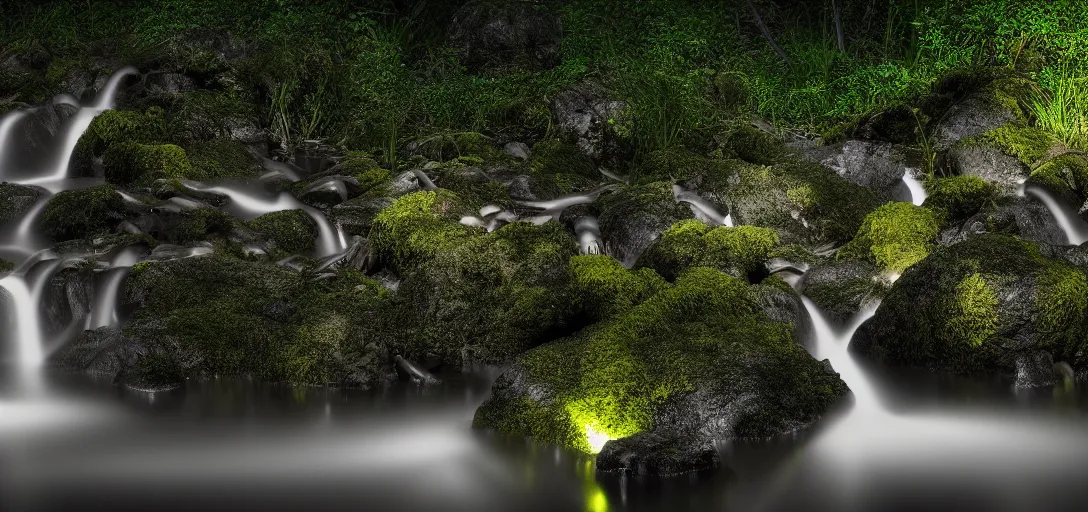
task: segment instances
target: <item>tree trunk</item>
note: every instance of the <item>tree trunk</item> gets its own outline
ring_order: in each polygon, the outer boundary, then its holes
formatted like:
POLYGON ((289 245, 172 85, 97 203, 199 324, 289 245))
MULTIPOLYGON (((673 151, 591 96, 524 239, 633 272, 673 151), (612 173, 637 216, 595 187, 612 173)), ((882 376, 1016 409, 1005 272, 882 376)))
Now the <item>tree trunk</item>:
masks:
POLYGON ((836 0, 832 0, 834 15, 834 20, 837 39, 837 43, 839 51, 845 54, 846 52, 844 38, 844 36, 841 19, 841 11, 836 0))

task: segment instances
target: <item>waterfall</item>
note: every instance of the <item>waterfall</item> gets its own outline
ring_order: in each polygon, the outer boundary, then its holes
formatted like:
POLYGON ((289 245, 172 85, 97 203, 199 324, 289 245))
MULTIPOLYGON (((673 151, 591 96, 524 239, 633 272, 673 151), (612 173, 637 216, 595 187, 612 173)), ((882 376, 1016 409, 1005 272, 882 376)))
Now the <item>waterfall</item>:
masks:
POLYGON ((119 318, 116 310, 123 280, 128 275, 130 268, 139 261, 140 252, 135 246, 129 246, 121 249, 111 262, 110 268, 106 270, 100 281, 100 285, 96 287, 96 294, 87 323, 87 329, 96 329, 109 326, 115 326, 119 324, 119 318))
POLYGON ((905 169, 902 180, 906 185, 910 192, 913 204, 920 207, 928 196, 923 185, 919 180, 915 178, 911 168, 905 169))
POLYGON ((808 297, 802 297, 802 303, 811 320, 813 326, 815 342, 812 355, 818 359, 828 359, 855 396, 855 408, 862 410, 874 410, 880 407, 874 387, 848 351, 848 345, 857 329, 867 320, 874 315, 879 304, 873 304, 866 307, 855 316, 845 328, 836 328, 832 326, 823 313, 808 297))
POLYGON ((316 256, 320 258, 344 252, 347 248, 346 238, 340 229, 334 226, 321 211, 302 202, 285 192, 269 197, 261 197, 261 193, 241 184, 228 184, 208 185, 184 179, 183 184, 192 190, 228 196, 231 203, 227 206, 239 217, 251 219, 269 213, 295 209, 301 210, 313 219, 318 229, 316 256))
POLYGON ((1088 240, 1088 224, 1074 211, 1065 205, 1044 188, 1036 186, 1026 186, 1022 188, 1022 195, 1029 195, 1039 200, 1054 216, 1058 224, 1065 234, 1070 245, 1080 245, 1088 240))
POLYGON ((684 202, 689 204, 694 215, 699 219, 715 224, 728 227, 734 227, 734 223, 730 214, 722 215, 715 206, 695 192, 686 190, 679 185, 673 184, 673 191, 675 199, 678 203, 684 202))
POLYGON ((51 251, 43 251, 31 258, 20 267, 7 276, 0 280, 0 285, 11 297, 13 308, 10 314, 15 328, 13 330, 19 349, 18 361, 24 366, 37 368, 44 360, 44 352, 39 307, 45 286, 61 263, 51 251))

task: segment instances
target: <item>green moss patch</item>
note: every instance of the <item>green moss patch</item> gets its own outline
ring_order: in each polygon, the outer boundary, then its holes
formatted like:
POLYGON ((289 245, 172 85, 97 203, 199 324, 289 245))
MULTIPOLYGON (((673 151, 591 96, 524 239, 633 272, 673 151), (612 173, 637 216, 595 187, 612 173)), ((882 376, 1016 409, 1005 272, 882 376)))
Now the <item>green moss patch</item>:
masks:
POLYGON ((638 264, 651 268, 668 279, 673 280, 686 269, 694 266, 715 268, 735 277, 746 279, 763 271, 766 260, 770 259, 773 250, 778 246, 779 238, 775 230, 750 226, 712 228, 697 220, 690 219, 679 222, 664 232, 649 248, 638 264))
POLYGON ((840 258, 854 258, 869 261, 884 270, 900 273, 924 258, 928 255, 940 230, 937 217, 931 210, 908 203, 894 202, 882 206, 866 217, 856 237, 840 251, 840 258))
POLYGON ((994 185, 974 176, 955 176, 944 178, 934 178, 927 181, 925 185, 928 195, 923 206, 941 214, 942 220, 946 223, 962 221, 976 214, 997 197, 997 190, 994 185))
POLYGON ((105 154, 104 163, 106 178, 110 183, 122 185, 139 184, 147 185, 158 179, 203 179, 207 177, 192 167, 184 150, 177 145, 149 145, 134 143, 121 143, 111 147, 105 154))
POLYGON ((455 193, 444 190, 411 193, 399 198, 375 217, 370 236, 371 247, 382 260, 393 269, 408 271, 415 264, 421 263, 432 258, 439 253, 451 249, 469 237, 473 230, 458 223, 462 215, 474 213, 460 205, 460 199, 455 193))
POLYGON ((246 223, 250 228, 272 241, 279 250, 290 254, 309 253, 314 249, 317 235, 317 227, 315 221, 304 211, 296 209, 269 213, 261 216, 246 223))
POLYGON ((55 242, 85 238, 110 232, 124 217, 124 205, 123 200, 112 185, 101 185, 92 188, 60 192, 50 198, 43 211, 40 223, 43 233, 55 242))

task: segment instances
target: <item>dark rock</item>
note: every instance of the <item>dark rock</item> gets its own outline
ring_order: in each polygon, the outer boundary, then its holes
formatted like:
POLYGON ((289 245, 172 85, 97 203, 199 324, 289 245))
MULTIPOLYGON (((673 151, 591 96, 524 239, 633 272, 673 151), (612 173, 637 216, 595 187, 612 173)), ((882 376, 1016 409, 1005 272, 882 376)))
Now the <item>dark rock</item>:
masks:
POLYGON ((987 182, 994 184, 1007 193, 1015 190, 1020 183, 1027 179, 1030 174, 1030 169, 1015 157, 1007 154, 1001 149, 993 145, 978 143, 956 145, 950 149, 944 157, 943 164, 958 175, 975 176, 987 182))
POLYGON ((950 245, 961 242, 971 236, 988 233, 1001 233, 1015 235, 1025 240, 1046 244, 1063 245, 1067 243, 1067 236, 1050 211, 1043 205, 1035 201, 1021 197, 1003 199, 999 204, 971 217, 958 227, 944 230, 941 234, 940 243, 944 245, 950 245))
POLYGON ((63 157, 58 150, 68 129, 68 122, 78 111, 77 107, 64 103, 51 103, 27 111, 12 128, 11 138, 7 142, 9 150, 5 154, 8 160, 2 163, 8 168, 30 173, 43 171, 50 169, 58 163, 55 159, 63 157), (42 158, 43 154, 54 158, 42 158))
POLYGON ((302 192, 298 195, 298 199, 307 204, 321 208, 329 208, 344 202, 360 193, 359 181, 354 177, 334 175, 335 176, 325 176, 311 180, 306 184, 302 192))
POLYGON ((829 146, 817 147, 803 153, 805 158, 826 166, 848 181, 871 190, 880 200, 910 200, 909 193, 902 181, 902 177, 907 170, 905 150, 890 143, 851 140, 829 146))
POLYGON ((1055 365, 1049 353, 1040 351, 1035 353, 1025 353, 1017 354, 1015 362, 1016 371, 1015 384, 1016 388, 1027 388, 1051 386, 1056 382, 1055 365))
POLYGON ((552 100, 551 109, 559 132, 574 141, 580 151, 598 163, 612 167, 617 167, 619 162, 628 158, 632 153, 630 142, 616 132, 612 122, 622 115, 626 108, 624 102, 609 98, 600 86, 592 84, 583 84, 557 94, 552 100))
POLYGON ((462 62, 471 68, 524 66, 534 69, 550 69, 559 63, 558 49, 563 35, 562 23, 559 17, 548 11, 545 6, 522 2, 503 1, 499 2, 473 1, 464 6, 453 16, 449 28, 449 38, 452 44, 462 52, 462 62))
POLYGON ((608 441, 597 458, 596 469, 598 473, 613 474, 622 474, 635 477, 658 476, 671 476, 717 469, 721 463, 720 456, 712 444, 702 444, 688 440, 660 435, 650 432, 633 435, 623 439, 608 441))
POLYGON ((332 220, 343 228, 346 235, 368 236, 374 220, 379 212, 393 203, 392 199, 384 198, 371 198, 361 197, 344 202, 333 207, 331 211, 332 220))
POLYGON ((994 101, 989 96, 978 94, 969 97, 963 101, 952 106, 943 116, 932 136, 936 150, 946 150, 964 138, 973 137, 1003 126, 1018 119, 1022 114, 1018 111, 994 101))
POLYGON ((0 183, 0 223, 5 223, 17 218, 21 218, 35 203, 41 197, 42 192, 37 189, 8 183, 0 183))
POLYGON ((970 375, 994 375, 1035 385, 1040 352, 1046 352, 1055 361, 1066 361, 1074 368, 1084 368, 1084 346, 1088 336, 1088 281, 1083 271, 1066 263, 1041 257, 1038 245, 1005 235, 986 234, 972 237, 950 247, 939 248, 928 257, 907 270, 892 287, 873 318, 859 328, 850 345, 851 350, 891 365, 918 367, 970 375))
POLYGON ((866 304, 882 297, 886 285, 880 278, 880 272, 876 267, 866 262, 851 260, 841 262, 818 265, 808 270, 802 277, 798 285, 799 291, 809 297, 833 322, 844 323, 863 309, 866 304))
POLYGON ((690 205, 678 203, 675 199, 671 183, 658 182, 645 185, 622 188, 616 192, 604 195, 598 200, 600 229, 604 243, 605 253, 617 259, 630 269, 651 243, 676 222, 693 216, 690 205))

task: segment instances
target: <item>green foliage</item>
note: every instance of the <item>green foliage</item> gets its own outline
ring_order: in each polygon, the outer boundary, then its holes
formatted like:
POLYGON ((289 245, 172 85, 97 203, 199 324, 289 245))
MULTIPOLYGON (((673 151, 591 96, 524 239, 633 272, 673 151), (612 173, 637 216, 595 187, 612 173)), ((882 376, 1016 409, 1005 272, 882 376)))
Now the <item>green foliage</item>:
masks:
POLYGON ((184 150, 176 145, 149 145, 134 143, 120 143, 110 147, 105 153, 104 164, 106 179, 111 183, 122 185, 138 184, 147 185, 158 179, 204 179, 208 177, 201 172, 197 172, 191 165, 184 150))
POLYGON ((317 233, 317 227, 315 222, 305 211, 297 210, 287 210, 265 214, 246 223, 249 227, 275 243, 278 249, 290 254, 308 253, 314 249, 317 233))
POLYGON ((872 262, 882 269, 897 273, 901 273, 928 255, 940 230, 936 215, 927 208, 901 202, 893 202, 882 206, 866 217, 855 238, 839 252, 839 257, 861 259, 872 262))
POLYGON ((40 223, 43 233, 55 242, 84 238, 106 233, 124 218, 124 202, 113 186, 107 184, 85 189, 62 191, 50 198, 43 211, 40 223))

